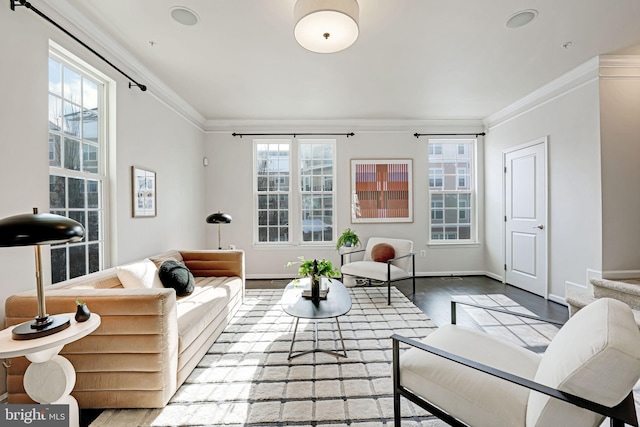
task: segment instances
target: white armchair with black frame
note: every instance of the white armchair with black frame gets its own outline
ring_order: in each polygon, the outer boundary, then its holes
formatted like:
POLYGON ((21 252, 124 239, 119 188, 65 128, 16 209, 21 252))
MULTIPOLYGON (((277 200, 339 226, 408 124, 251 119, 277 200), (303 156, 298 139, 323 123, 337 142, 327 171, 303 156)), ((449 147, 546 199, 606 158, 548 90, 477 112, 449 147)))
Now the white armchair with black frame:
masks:
MULTIPOLYGON (((585 307, 566 322, 551 341, 544 354, 540 355, 514 344, 477 330, 455 325, 455 311, 456 303, 452 301, 452 324, 439 328, 420 342, 393 334, 393 383, 395 427, 401 427, 400 401, 403 396, 453 426, 521 426, 531 427, 556 426, 571 427, 600 426, 606 417, 610 418, 610 426, 638 425, 632 388, 640 378, 640 335, 631 310, 627 305, 614 299, 602 298, 585 307), (409 345, 409 349, 400 354, 400 344, 409 345)), ((521 316, 517 313, 477 306, 483 308, 521 316)), ((523 315, 541 321, 536 317, 523 315)))
POLYGON ((370 237, 367 242, 365 249, 353 250, 346 252, 341 252, 341 273, 344 279, 345 275, 367 279, 370 286, 372 280, 380 281, 386 283, 388 288, 388 304, 391 305, 391 282, 412 278, 413 293, 415 296, 415 255, 413 251, 413 244, 412 240, 376 237, 370 237), (351 256, 358 253, 365 253, 362 260, 351 261, 351 256), (348 254, 349 260, 345 264, 345 258, 348 254))

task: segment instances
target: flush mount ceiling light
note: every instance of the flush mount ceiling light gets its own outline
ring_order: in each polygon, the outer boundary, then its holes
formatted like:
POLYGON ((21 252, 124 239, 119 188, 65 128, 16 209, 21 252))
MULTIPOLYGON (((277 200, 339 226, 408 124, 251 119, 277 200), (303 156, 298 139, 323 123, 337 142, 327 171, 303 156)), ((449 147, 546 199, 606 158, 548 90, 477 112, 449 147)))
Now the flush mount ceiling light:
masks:
POLYGON ((177 6, 170 9, 170 13, 173 19, 177 22, 183 25, 190 26, 196 25, 199 21, 199 16, 193 11, 185 7, 177 6))
POLYGON ((524 26, 528 24, 536 18, 538 11, 533 9, 529 9, 527 10, 523 10, 518 12, 513 15, 507 20, 506 25, 509 28, 518 28, 524 26))
POLYGON ((294 7, 294 15, 295 25, 294 34, 298 43, 307 50, 318 53, 333 53, 341 51, 351 46, 359 36, 359 6, 357 0, 298 0, 294 7))

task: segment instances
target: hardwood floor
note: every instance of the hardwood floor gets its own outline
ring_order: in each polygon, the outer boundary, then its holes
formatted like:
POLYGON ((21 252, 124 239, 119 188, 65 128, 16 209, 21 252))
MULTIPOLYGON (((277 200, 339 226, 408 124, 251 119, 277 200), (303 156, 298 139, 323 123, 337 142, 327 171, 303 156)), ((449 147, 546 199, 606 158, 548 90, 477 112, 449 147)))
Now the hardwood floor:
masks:
MULTIPOLYGON (((426 277, 416 278, 416 296, 412 295, 411 280, 398 281, 394 285, 403 293, 438 325, 450 323, 450 303, 452 299, 472 296, 477 299, 490 298, 510 299, 517 305, 525 308, 534 314, 545 319, 564 322, 568 319, 568 309, 563 305, 553 302, 510 285, 506 285, 485 276, 463 276, 461 277, 426 277)), ((247 289, 272 288, 284 288, 289 281, 288 279, 277 279, 273 280, 247 280, 246 285, 247 289)), ((477 326, 473 319, 461 311, 458 315, 458 323, 462 325, 477 326)))

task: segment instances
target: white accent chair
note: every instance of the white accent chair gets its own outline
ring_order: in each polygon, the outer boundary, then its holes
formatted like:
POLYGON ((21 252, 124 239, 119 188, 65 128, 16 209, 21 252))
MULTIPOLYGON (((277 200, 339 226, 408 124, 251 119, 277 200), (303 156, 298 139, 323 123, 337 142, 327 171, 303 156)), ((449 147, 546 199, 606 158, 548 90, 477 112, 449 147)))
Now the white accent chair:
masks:
POLYGON ((341 273, 344 279, 344 275, 359 277, 367 279, 371 285, 371 280, 375 280, 385 282, 388 288, 388 304, 391 305, 391 282, 411 278, 413 282, 413 293, 415 296, 415 255, 413 252, 413 243, 411 240, 376 237, 372 237, 368 239, 365 249, 350 251, 341 253, 341 273), (386 243, 394 247, 395 257, 385 262, 377 262, 372 259, 371 253, 373 248, 380 243, 386 243), (364 252, 364 256, 362 260, 345 263, 345 255, 351 255, 360 252, 364 252))
MULTIPOLYGON (((554 426, 571 427, 600 426, 606 416, 610 418, 611 426, 638 425, 632 389, 640 377, 640 334, 631 310, 627 305, 617 300, 602 298, 585 307, 568 320, 558 332, 543 355, 538 354, 480 331, 454 325, 445 325, 429 335, 421 342, 393 335, 394 416, 396 427, 401 425, 400 396, 404 396, 452 426, 518 426, 535 427, 554 426), (410 349, 400 354, 400 343, 411 345, 410 349)), ((452 316, 456 307, 452 304, 452 316)))

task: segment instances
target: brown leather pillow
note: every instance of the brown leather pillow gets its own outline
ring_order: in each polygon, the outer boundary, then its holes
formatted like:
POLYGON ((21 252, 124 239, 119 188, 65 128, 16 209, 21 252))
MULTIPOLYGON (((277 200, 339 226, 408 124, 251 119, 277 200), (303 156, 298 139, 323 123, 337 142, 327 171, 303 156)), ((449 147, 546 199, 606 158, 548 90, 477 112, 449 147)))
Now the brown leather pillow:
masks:
POLYGON ((392 245, 385 243, 380 243, 375 245, 372 249, 371 253, 371 257, 374 261, 379 262, 386 262, 390 259, 395 258, 395 251, 392 245))

